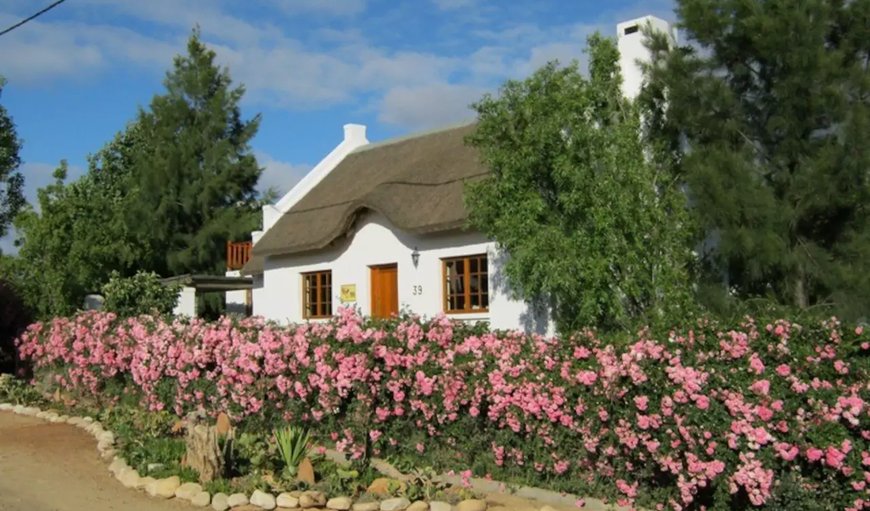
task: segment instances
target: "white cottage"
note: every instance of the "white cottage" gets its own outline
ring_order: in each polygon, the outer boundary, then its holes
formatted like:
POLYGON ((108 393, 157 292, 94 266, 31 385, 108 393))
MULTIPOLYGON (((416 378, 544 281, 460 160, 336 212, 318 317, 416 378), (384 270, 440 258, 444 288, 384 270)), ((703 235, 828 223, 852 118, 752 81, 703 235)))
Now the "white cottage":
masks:
MULTIPOLYGON (((488 322, 492 328, 553 332, 546 310, 513 298, 503 276, 504 257, 493 241, 467 227, 467 212, 463 204, 464 183, 487 176, 488 170, 480 163, 476 150, 464 145, 464 138, 475 128, 469 124, 372 144, 366 139, 365 125, 345 124, 343 141, 275 205, 263 209, 263 231, 253 232, 251 257, 240 272, 253 278, 253 313, 276 321, 295 322, 328 318, 342 305, 358 307, 364 315, 385 318, 404 310, 431 317, 442 312, 456 319, 488 322)), ((639 91, 642 78, 636 61, 648 58, 640 28, 649 21, 654 28, 671 33, 669 25, 660 19, 647 17, 618 24, 624 91, 631 98, 639 91)), ((228 303, 235 299, 228 292, 228 303)))

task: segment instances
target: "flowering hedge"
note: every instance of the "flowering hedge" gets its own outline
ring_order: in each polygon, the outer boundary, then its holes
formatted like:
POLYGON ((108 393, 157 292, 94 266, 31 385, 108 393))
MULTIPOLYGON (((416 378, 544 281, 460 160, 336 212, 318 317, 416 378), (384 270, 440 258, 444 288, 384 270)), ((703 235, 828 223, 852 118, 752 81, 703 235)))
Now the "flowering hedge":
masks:
POLYGON ((152 409, 226 411, 245 424, 271 427, 282 421, 305 423, 354 457, 415 454, 421 462, 572 491, 611 497, 650 508, 697 509, 782 508, 799 506, 803 495, 826 509, 859 509, 870 504, 870 390, 868 380, 870 337, 859 328, 843 328, 836 320, 805 327, 782 319, 768 324, 748 320, 735 328, 722 328, 709 321, 658 340, 644 332, 616 348, 591 331, 566 339, 473 330, 442 317, 426 322, 413 317, 385 323, 370 323, 351 310, 344 310, 331 322, 281 326, 260 320, 169 321, 147 316, 122 320, 111 314, 92 312, 30 326, 19 342, 20 356, 33 361, 38 375, 48 375, 69 393, 111 395, 126 384, 152 409))

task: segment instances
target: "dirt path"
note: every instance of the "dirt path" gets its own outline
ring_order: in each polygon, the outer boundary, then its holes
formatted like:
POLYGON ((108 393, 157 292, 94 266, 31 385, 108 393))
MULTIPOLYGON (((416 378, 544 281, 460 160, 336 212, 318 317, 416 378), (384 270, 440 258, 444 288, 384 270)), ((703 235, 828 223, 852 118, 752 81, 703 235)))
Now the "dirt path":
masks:
POLYGON ((9 412, 0 412, 0 511, 190 511, 194 508, 185 503, 153 499, 143 493, 124 488, 109 474, 106 463, 99 458, 93 437, 71 425, 49 423, 39 419, 17 415, 9 412))
MULTIPOLYGON (((71 425, 51 423, 36 418, 0 411, 0 511, 190 511, 197 509, 188 504, 173 500, 165 501, 149 497, 141 492, 125 488, 113 478, 106 465, 99 457, 93 437, 82 430, 71 425)), ((538 511, 542 503, 506 495, 488 494, 490 511, 538 511)), ((574 511, 572 507, 556 505, 556 511, 574 511)), ((591 511, 600 511, 599 506, 585 508, 591 511)), ((248 511, 255 508, 247 506, 236 511, 248 511)))

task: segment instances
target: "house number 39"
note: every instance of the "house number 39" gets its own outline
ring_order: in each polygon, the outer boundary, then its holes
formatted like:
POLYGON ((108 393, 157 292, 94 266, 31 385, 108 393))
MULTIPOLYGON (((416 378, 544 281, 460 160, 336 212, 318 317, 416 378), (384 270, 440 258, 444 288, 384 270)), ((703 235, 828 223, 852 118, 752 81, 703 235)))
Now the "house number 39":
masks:
POLYGON ((423 293, 423 289, 421 285, 413 285, 412 288, 412 294, 415 296, 424 294, 423 293))

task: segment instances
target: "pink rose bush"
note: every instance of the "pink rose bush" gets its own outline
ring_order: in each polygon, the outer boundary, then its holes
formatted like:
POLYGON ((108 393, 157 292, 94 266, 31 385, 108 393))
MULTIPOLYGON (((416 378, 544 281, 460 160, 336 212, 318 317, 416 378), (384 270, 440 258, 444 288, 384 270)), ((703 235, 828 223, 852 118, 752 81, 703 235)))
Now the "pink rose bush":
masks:
POLYGON ((794 491, 823 495, 831 508, 862 509, 870 500, 870 392, 868 340, 861 329, 845 328, 834 319, 810 327, 782 320, 764 324, 749 320, 732 329, 706 321, 658 339, 645 330, 627 341, 610 342, 592 331, 561 339, 511 332, 488 332, 440 317, 427 321, 414 317, 374 323, 345 308, 330 322, 283 326, 257 319, 169 320, 147 316, 122 320, 109 313, 92 312, 32 325, 17 342, 21 357, 31 360, 41 381, 48 379, 70 394, 118 398, 131 391, 147 408, 184 414, 192 410, 225 411, 246 427, 268 429, 287 421, 309 425, 323 444, 329 442, 360 461, 370 456, 401 456, 458 473, 524 482, 654 509, 732 509, 780 506, 794 491))

